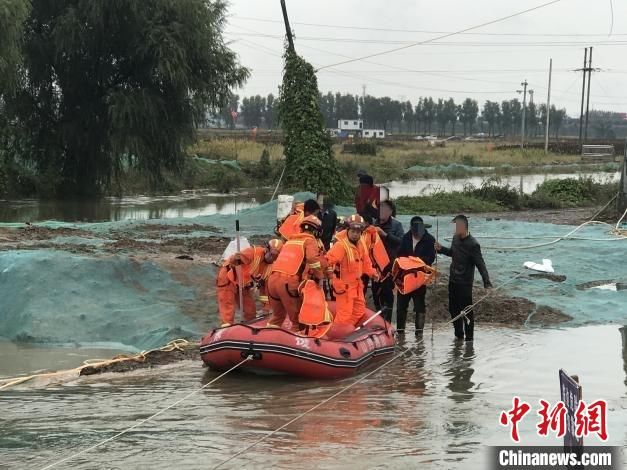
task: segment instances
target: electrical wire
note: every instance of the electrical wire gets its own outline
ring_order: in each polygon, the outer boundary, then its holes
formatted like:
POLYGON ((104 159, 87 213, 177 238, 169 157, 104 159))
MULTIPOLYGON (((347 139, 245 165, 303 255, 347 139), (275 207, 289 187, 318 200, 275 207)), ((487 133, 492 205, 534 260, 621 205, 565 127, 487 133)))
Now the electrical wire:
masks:
MULTIPOLYGON (((596 46, 623 46, 627 45, 627 40, 617 40, 613 41, 605 40, 600 40, 596 41, 561 41, 557 42, 553 41, 507 42, 492 42, 460 41, 436 42, 430 45, 442 47, 446 46, 459 47, 551 47, 596 46)), ((295 36, 300 41, 326 42, 341 43, 370 44, 401 45, 407 45, 411 47, 437 40, 435 38, 419 42, 404 40, 373 39, 342 37, 322 36, 295 36)), ((257 32, 259 33, 236 33, 241 36, 246 36, 279 39, 284 39, 282 35, 257 32)))
MULTIPOLYGON (((422 30, 393 28, 386 28, 366 26, 358 26, 301 22, 291 22, 292 25, 297 25, 330 29, 344 29, 349 30, 372 31, 406 33, 429 34, 449 34, 451 31, 422 30)), ((601 37, 607 35, 602 33, 506 33, 473 32, 463 32, 458 34, 463 35, 486 36, 504 36, 527 37, 601 37)), ((280 20, 242 16, 231 16, 230 18, 241 20, 270 23, 284 23, 280 20)), ((614 36, 627 36, 627 33, 621 33, 614 36)), ((611 4, 612 12, 613 16, 613 8, 611 4)))
POLYGON ((562 0, 553 0, 534 7, 511 14, 507 16, 499 18, 477 25, 458 31, 438 36, 437 37, 396 48, 387 50, 372 54, 320 67, 319 70, 355 62, 374 57, 385 55, 420 45, 434 42, 439 40, 486 26, 507 20, 508 19, 543 8, 553 4, 559 3, 562 0))

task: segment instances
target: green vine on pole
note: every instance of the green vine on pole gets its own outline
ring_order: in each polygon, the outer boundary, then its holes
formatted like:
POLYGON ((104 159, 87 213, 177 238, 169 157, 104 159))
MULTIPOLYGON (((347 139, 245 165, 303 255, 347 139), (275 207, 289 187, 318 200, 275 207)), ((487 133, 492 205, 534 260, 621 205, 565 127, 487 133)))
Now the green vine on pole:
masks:
POLYGON ((335 201, 346 201, 350 196, 350 189, 333 155, 331 139, 326 129, 323 117, 319 107, 317 78, 313 66, 288 48, 284 56, 285 62, 283 80, 280 90, 278 104, 279 120, 284 132, 284 148, 286 159, 285 184, 290 188, 328 194, 335 201))

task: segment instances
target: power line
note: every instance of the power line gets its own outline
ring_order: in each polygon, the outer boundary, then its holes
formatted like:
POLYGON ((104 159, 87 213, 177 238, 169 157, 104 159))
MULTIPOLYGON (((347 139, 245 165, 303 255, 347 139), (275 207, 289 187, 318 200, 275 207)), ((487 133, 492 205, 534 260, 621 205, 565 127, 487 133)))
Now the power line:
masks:
MULTIPOLYGON (((333 29, 340 29, 370 31, 427 34, 453 34, 449 31, 419 30, 411 29, 385 28, 366 26, 359 26, 297 22, 291 22, 295 25, 333 29)), ((569 33, 505 33, 473 32, 460 32, 459 35, 490 36, 542 37, 607 37, 609 34, 601 33, 569 33)), ((279 20, 241 16, 232 16, 231 18, 242 20, 269 23, 282 23, 279 20)), ((627 33, 618 33, 614 34, 610 33, 610 35, 617 36, 627 36, 627 33)))
POLYGON ((499 18, 455 32, 439 36, 434 38, 397 48, 388 50, 349 60, 321 67, 319 70, 325 68, 333 67, 362 60, 373 57, 384 55, 420 45, 429 43, 455 35, 507 20, 511 18, 555 4, 562 0, 551 0, 551 1, 532 8, 520 11, 504 17, 499 18))
MULTIPOLYGON (((623 46, 627 45, 627 40, 620 40, 618 41, 563 41, 557 42, 553 41, 503 42, 480 42, 458 41, 438 42, 431 45, 442 47, 545 47, 549 46, 554 47, 571 47, 592 44, 600 46, 623 46)), ((419 42, 410 41, 375 39, 353 38, 325 36, 297 36, 298 41, 369 44, 406 45, 410 47, 437 40, 437 38, 419 42)), ((231 33, 241 36, 261 37, 277 39, 283 39, 284 36, 273 34, 258 32, 260 33, 231 33)))
MULTIPOLYGON (((341 72, 337 70, 328 70, 328 72, 333 73, 351 78, 356 78, 384 85, 396 86, 413 90, 430 91, 445 93, 474 94, 507 94, 511 91, 479 91, 453 90, 411 85, 403 83, 378 79, 374 79, 370 76, 366 77, 359 75, 360 71, 345 72, 341 72)), ((448 77, 438 74, 445 73, 473 73, 471 72, 481 73, 487 70, 480 70, 453 71, 443 70, 439 71, 423 70, 425 71, 407 69, 403 67, 369 61, 363 62, 393 69, 394 72, 400 72, 419 73, 427 75, 434 75, 452 79, 460 79, 483 82, 504 84, 510 82, 501 82, 463 77, 448 77)), ((279 58, 283 58, 273 50, 262 45, 245 39, 237 40, 243 45, 269 54, 279 58)), ((349 58, 342 54, 300 44, 303 47, 324 53, 349 58)), ((531 70, 519 69, 506 69, 505 71, 528 73, 531 70)), ((562 98, 566 94, 571 93, 572 83, 567 89, 561 93, 562 98)), ((254 30, 240 26, 235 26, 237 28, 255 33, 259 32, 254 30)), ((564 72, 573 72, 569 69, 563 69, 564 72)), ((497 72, 502 70, 491 70, 491 72, 497 72)), ((373 71, 369 71, 364 73, 373 73, 373 71)), ((546 88, 539 85, 538 88, 546 88)))
MULTIPOLYGON (((471 81, 496 84, 501 85, 505 84, 510 86, 511 82, 489 80, 467 77, 450 77, 438 72, 414 70, 408 69, 404 67, 364 60, 365 63, 376 65, 392 69, 397 72, 408 72, 434 76, 450 79, 471 81)), ((300 47, 302 47, 327 54, 350 59, 350 57, 340 53, 329 51, 306 45, 300 44, 300 47)), ((255 33, 259 32, 252 29, 239 26, 236 26, 236 28, 255 33)), ((431 91, 456 92, 444 90, 431 88, 431 91)), ((496 94, 501 92, 486 92, 480 92, 483 93, 494 93, 496 94)), ((353 76, 357 76, 354 70, 352 72, 353 76)))

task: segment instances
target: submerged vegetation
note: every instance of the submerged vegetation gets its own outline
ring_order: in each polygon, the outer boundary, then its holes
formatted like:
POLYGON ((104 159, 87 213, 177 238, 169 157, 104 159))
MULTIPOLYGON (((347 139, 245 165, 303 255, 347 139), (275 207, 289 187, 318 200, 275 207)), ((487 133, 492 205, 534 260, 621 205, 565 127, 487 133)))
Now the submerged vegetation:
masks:
POLYGON ((617 192, 616 183, 599 183, 587 178, 569 178, 544 181, 531 195, 521 195, 517 188, 501 182, 498 178, 489 178, 480 186, 467 185, 463 191, 445 192, 438 192, 429 196, 403 197, 397 199, 397 208, 399 213, 410 214, 454 213, 459 211, 470 212, 512 211, 528 209, 556 209, 582 207, 599 205, 607 203, 617 192))

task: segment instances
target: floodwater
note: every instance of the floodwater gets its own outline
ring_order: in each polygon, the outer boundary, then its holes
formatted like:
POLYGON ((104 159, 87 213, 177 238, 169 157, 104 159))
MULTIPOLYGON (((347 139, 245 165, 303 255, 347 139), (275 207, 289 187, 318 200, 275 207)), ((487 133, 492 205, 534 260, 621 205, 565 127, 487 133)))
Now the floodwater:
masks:
MULTIPOLYGON (((442 178, 424 179, 409 182, 393 181, 385 184, 389 190, 389 196, 391 199, 403 196, 425 196, 440 192, 462 191, 465 185, 470 184, 476 187, 480 187, 487 178, 486 176, 475 176, 467 178, 451 179, 442 178)), ((502 184, 506 183, 518 189, 522 186, 523 193, 530 194, 541 184, 546 180, 585 177, 590 177, 597 182, 618 182, 621 173, 615 173, 593 172, 595 173, 577 174, 533 174, 506 176, 500 177, 502 184)))
MULTIPOLYGON (((233 214, 240 210, 254 207, 269 200, 270 196, 267 191, 261 190, 254 194, 217 194, 199 190, 200 191, 185 191, 178 195, 164 196, 137 196, 118 198, 106 198, 95 201, 56 201, 29 199, 0 201, 0 222, 37 222, 51 220, 70 222, 97 222, 131 220, 162 219, 203 216, 218 214, 233 214)), ((429 195, 441 191, 454 191, 462 190, 466 184, 481 185, 487 176, 476 176, 468 178, 452 179, 439 178, 423 179, 407 182, 394 181, 383 184, 390 189, 389 197, 429 195)), ((505 177, 501 180, 518 188, 522 184, 524 193, 531 193, 545 180, 550 179, 579 177, 577 174, 529 174, 529 175, 505 177)), ((599 182, 618 181, 619 173, 596 172, 583 175, 590 176, 599 182)))
POLYGON ((249 194, 217 194, 204 191, 186 191, 178 195, 168 196, 133 196, 118 198, 109 197, 94 201, 48 200, 25 199, 19 200, 0 201, 0 222, 36 222, 48 220, 55 220, 69 222, 94 222, 117 221, 133 219, 137 220, 191 217, 218 214, 233 214, 237 211, 255 206, 267 200, 262 193, 260 202, 249 194))
MULTIPOLYGON (((487 445, 510 445, 509 430, 497 423, 501 411, 510 409, 514 394, 531 404, 532 410, 519 427, 523 445, 560 445, 557 439, 536 436, 538 400, 542 398, 553 404, 559 400, 558 368, 580 376, 585 400, 605 399, 608 403, 608 445, 622 446, 625 459, 627 436, 627 333, 618 325, 589 326, 570 329, 509 329, 483 326, 479 323, 474 344, 456 344, 448 327, 437 327, 433 338, 428 330, 423 344, 417 345, 411 336, 398 350, 408 352, 322 407, 300 419, 221 468, 238 469, 329 469, 360 468, 487 469, 487 445)), ((95 469, 211 469, 233 454, 357 380, 316 382, 232 373, 170 410, 116 440, 60 465, 56 468, 95 469)), ((110 374, 89 377, 45 389, 19 388, 0 393, 0 468, 41 468, 107 438, 181 398, 217 376, 197 362, 188 362, 120 375, 110 374)), ((0 358, 0 375, 15 370, 3 354, 0 358)), ((24 355, 36 355, 36 349, 21 349, 24 355)), ((585 440, 590 446, 598 442, 594 436, 585 440)))

